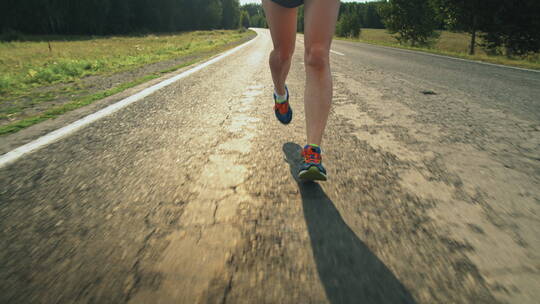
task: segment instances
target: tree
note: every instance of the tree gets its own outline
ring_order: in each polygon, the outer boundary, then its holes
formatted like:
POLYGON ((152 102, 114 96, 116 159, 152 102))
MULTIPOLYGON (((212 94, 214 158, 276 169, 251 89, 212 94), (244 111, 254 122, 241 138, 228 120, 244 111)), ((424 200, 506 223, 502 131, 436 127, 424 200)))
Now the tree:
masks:
POLYGON ((363 19, 362 23, 364 27, 369 28, 384 28, 384 26, 379 15, 377 11, 377 9, 381 4, 381 2, 373 2, 375 3, 370 3, 362 4, 366 6, 365 7, 364 14, 362 15, 363 19))
POLYGON ((429 44, 430 40, 437 38, 439 35, 435 30, 437 26, 436 14, 434 9, 430 2, 426 0, 391 0, 380 6, 379 14, 383 17, 383 21, 390 33, 399 35, 395 38, 401 43, 410 43, 412 46, 429 44))
POLYGON ((342 15, 339 19, 336 28, 336 34, 341 37, 346 37, 355 38, 359 37, 361 29, 360 18, 356 13, 348 13, 342 15))
MULTIPOLYGON (((240 9, 238 0, 87 0, 83 1, 63 0, 1 0, 0 5, 0 30, 13 33, 20 32, 30 34, 88 34, 92 35, 121 34, 147 32, 164 32, 222 28, 236 28, 239 24, 240 9)), ((260 5, 255 5, 251 8, 256 11, 262 9, 260 5)), ((261 24, 261 18, 256 21, 261 24)))
POLYGON ((240 13, 239 4, 238 0, 222 0, 223 13, 222 20, 221 24, 223 28, 228 29, 232 29, 237 27, 239 21, 239 17, 240 13))
MULTIPOLYGON (((134 30, 138 29, 135 24, 132 20, 131 15, 132 6, 130 4, 120 0, 112 0, 110 4, 111 6, 110 14, 107 16, 110 22, 107 22, 108 28, 107 33, 120 34, 128 33, 134 30)), ((145 24, 149 21, 153 21, 152 16, 145 16, 144 22, 139 21, 139 28, 141 24, 145 24)), ((144 28, 150 29, 150 23, 144 28)), ((148 14, 150 14, 150 10, 147 10, 148 14)))
POLYGON ((259 27, 263 28, 267 27, 266 19, 264 13, 264 11, 261 4, 246 4, 241 6, 241 10, 247 14, 247 19, 245 16, 240 26, 242 25, 246 28, 250 26, 253 27, 259 27), (245 24, 250 24, 246 27, 245 24))
POLYGON ((434 2, 435 8, 438 14, 450 30, 463 31, 469 33, 471 36, 469 47, 469 54, 474 55, 475 51, 477 32, 479 28, 485 20, 487 12, 485 8, 486 4, 486 0, 433 0, 434 2))
POLYGON ((491 0, 490 17, 482 22, 480 29, 483 33, 484 46, 494 52, 501 52, 500 49, 504 48, 508 57, 515 55, 524 55, 533 52, 540 52, 540 1, 536 0, 491 0))
POLYGON ((254 27, 263 28, 267 27, 266 21, 265 17, 264 17, 260 15, 255 15, 250 18, 250 23, 251 27, 254 27))
POLYGON ((248 28, 252 25, 250 25, 250 20, 248 12, 243 10, 240 15, 240 27, 247 28, 248 28))
POLYGON ((250 18, 251 17, 257 15, 264 15, 262 6, 259 4, 246 4, 242 6, 241 5, 241 9, 247 11, 247 12, 250 18))

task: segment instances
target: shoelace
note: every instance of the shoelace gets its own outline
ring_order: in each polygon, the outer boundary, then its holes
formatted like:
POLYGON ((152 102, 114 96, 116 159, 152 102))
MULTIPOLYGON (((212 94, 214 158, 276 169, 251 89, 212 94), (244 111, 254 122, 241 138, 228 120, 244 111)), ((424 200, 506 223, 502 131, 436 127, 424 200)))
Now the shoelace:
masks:
POLYGON ((321 162, 321 157, 320 153, 313 151, 313 149, 309 148, 302 150, 302 154, 306 163, 320 164, 321 162))

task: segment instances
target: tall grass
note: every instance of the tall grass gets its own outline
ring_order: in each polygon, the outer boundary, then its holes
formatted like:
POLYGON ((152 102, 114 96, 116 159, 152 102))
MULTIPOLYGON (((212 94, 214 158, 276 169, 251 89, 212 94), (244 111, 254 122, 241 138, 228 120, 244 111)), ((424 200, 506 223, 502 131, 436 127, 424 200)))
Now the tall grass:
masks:
POLYGON ((0 43, 0 98, 12 97, 23 94, 29 89, 53 84, 70 82, 88 75, 97 75, 123 71, 147 64, 212 50, 220 46, 239 39, 249 34, 236 31, 199 31, 186 33, 163 35, 152 35, 132 37, 99 37, 95 39, 85 39, 73 40, 69 37, 65 37, 67 41, 61 41, 61 37, 50 37, 52 42, 36 41, 29 36, 29 41, 21 42, 17 41, 0 43))
POLYGON ((5 74, 0 74, 0 94, 7 92, 12 85, 13 81, 9 75, 5 74))

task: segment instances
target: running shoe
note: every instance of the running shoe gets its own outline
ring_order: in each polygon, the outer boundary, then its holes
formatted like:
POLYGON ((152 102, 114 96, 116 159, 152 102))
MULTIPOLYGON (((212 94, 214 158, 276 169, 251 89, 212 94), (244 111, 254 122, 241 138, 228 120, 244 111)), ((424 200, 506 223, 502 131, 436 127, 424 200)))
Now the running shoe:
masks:
POLYGON ((305 181, 316 181, 314 180, 327 181, 327 174, 325 169, 322 164, 321 151, 320 147, 310 145, 306 145, 303 150, 302 153, 304 160, 299 171, 298 176, 299 179, 305 181))
POLYGON ((289 104, 289 92, 287 86, 285 86, 287 97, 286 101, 282 102, 278 102, 276 93, 274 91, 274 102, 275 100, 274 108, 275 114, 277 119, 283 124, 288 124, 291 122, 293 113, 291 108, 289 104))

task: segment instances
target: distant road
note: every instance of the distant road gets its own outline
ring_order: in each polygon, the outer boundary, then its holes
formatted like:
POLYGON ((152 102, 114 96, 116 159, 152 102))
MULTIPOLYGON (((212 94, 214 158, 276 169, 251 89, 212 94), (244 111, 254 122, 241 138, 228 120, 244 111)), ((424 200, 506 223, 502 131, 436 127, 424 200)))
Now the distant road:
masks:
POLYGON ((499 303, 534 304, 540 296, 540 168, 539 73, 497 67, 369 45, 335 41, 331 58, 334 87, 334 100, 323 148, 330 181, 321 184, 299 183, 294 178, 300 162, 300 149, 305 144, 303 47, 300 35, 288 83, 295 117, 289 126, 280 125, 273 115, 272 84, 267 62, 272 43, 267 30, 257 30, 259 38, 232 55, 194 72, 93 123, 0 169, 0 303, 371 303, 499 303))

